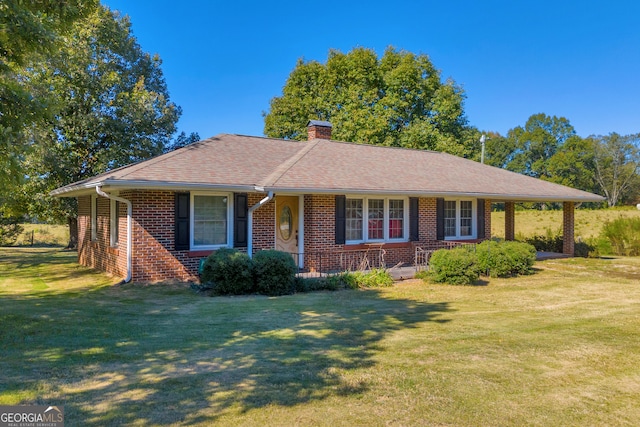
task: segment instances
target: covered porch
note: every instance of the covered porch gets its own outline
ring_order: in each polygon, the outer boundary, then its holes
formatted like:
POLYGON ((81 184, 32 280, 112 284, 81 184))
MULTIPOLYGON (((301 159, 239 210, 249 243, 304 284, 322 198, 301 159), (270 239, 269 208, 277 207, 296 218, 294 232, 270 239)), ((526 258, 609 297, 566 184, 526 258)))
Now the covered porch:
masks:
MULTIPOLYGON (((562 254, 569 257, 573 257, 575 254, 575 202, 569 201, 563 201, 563 208, 562 231, 563 245, 562 254)), ((510 241, 515 240, 515 201, 504 201, 505 217, 504 221, 505 233, 505 240, 510 241)), ((544 253, 539 256, 540 259, 547 259, 551 256, 550 253, 544 253)))

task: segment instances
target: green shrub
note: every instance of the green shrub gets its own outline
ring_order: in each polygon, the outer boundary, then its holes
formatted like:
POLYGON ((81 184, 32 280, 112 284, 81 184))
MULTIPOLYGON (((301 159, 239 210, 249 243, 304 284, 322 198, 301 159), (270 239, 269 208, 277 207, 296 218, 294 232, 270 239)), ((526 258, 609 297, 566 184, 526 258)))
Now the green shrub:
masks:
POLYGON ((611 248, 611 253, 615 255, 626 256, 640 256, 640 218, 621 218, 605 223, 600 237, 607 240, 610 244, 611 248))
POLYGON ((599 256, 596 253, 596 245, 595 243, 596 239, 589 239, 586 241, 576 241, 574 248, 574 255, 577 257, 585 257, 583 258, 599 256))
POLYGON ((552 235, 549 233, 546 235, 538 235, 530 237, 524 238, 523 241, 528 244, 532 245, 537 251, 563 253, 563 237, 559 235, 552 235))
POLYGON ((343 287, 347 289, 358 289, 359 285, 356 279, 356 274, 353 272, 344 272, 339 274, 331 276, 332 280, 336 282, 339 287, 343 287))
POLYGON ((393 279, 389 273, 383 268, 373 269, 367 272, 361 271, 350 273, 353 277, 354 282, 355 280, 356 287, 361 288, 388 287, 393 286, 393 279))
POLYGON ((201 282, 209 288, 213 294, 222 295, 238 295, 251 293, 255 291, 250 258, 247 254, 228 248, 222 248, 217 250, 207 257, 202 267, 201 282))
POLYGON ((295 291, 295 276, 297 271, 297 267, 291 254, 285 252, 274 250, 264 250, 256 253, 253 258, 253 267, 257 290, 261 294, 273 296, 290 294, 295 291))
POLYGON ((424 281, 428 281, 430 277, 430 273, 429 270, 420 270, 415 275, 415 277, 416 279, 420 279, 424 281))
POLYGON ((317 277, 309 278, 295 277, 295 292, 309 292, 326 290, 333 291, 337 290, 345 286, 342 286, 340 281, 335 279, 339 276, 329 276, 325 277, 317 277))
POLYGON ((456 285, 461 285, 472 284, 479 279, 479 271, 476 256, 474 252, 464 248, 456 248, 452 249, 441 249, 434 252, 430 259, 430 276, 433 281, 437 283, 446 283, 456 285))
POLYGON ((536 248, 529 244, 520 242, 510 241, 497 242, 488 240, 476 245, 476 252, 479 271, 492 277, 510 277, 520 275, 530 274, 534 271, 532 268, 536 259, 536 248))
POLYGON ((21 219, 14 217, 6 217, 0 214, 0 246, 10 246, 14 244, 22 232, 24 228, 20 224, 21 219))

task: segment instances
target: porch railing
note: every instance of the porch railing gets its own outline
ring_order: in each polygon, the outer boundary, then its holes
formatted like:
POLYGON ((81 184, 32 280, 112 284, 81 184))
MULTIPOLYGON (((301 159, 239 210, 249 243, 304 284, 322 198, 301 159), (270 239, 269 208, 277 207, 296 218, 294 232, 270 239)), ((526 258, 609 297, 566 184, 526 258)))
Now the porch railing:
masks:
POLYGON ((458 247, 471 247, 474 251, 477 243, 471 243, 448 241, 437 241, 435 242, 430 242, 423 245, 415 246, 414 257, 414 264, 417 270, 427 270, 429 267, 429 262, 432 254, 439 249, 452 249, 458 247))

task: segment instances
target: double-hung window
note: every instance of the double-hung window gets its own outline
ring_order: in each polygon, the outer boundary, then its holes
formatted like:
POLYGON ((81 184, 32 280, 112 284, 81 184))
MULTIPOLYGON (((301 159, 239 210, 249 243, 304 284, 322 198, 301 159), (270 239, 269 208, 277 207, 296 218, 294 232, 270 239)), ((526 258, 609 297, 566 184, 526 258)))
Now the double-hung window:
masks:
POLYGON ((110 203, 110 247, 117 247, 119 239, 119 212, 120 202, 111 198, 110 203))
POLYGON ((346 243, 401 241, 408 241, 408 204, 406 199, 400 198, 365 197, 361 198, 355 197, 346 197, 346 243))
POLYGON ((470 200, 445 200, 444 211, 444 230, 446 239, 471 239, 476 237, 477 233, 476 217, 475 213, 476 207, 474 201, 470 200))
POLYGON ((214 249, 230 245, 232 241, 232 232, 230 223, 232 204, 232 199, 230 194, 221 194, 191 193, 191 248, 200 249, 214 249))
POLYGON ((91 195, 90 198, 90 241, 97 241, 97 195, 91 195))

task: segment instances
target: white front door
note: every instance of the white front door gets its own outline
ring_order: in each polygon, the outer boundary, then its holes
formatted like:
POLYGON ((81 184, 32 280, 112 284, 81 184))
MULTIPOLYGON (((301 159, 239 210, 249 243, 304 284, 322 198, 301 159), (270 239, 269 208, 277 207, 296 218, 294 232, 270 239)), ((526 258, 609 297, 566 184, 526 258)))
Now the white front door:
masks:
POLYGON ((300 251, 299 247, 298 212, 298 196, 276 196, 276 249, 280 251, 291 253, 298 266, 299 256, 300 251))

